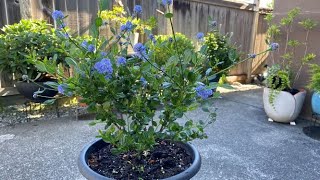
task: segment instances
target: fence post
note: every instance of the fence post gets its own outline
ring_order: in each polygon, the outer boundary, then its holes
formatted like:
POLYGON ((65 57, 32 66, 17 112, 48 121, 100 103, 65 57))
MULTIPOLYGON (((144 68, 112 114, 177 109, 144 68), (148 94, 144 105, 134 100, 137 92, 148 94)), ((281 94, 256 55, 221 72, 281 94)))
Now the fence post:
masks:
POLYGON ((20 7, 20 11, 21 19, 30 19, 32 17, 31 14, 31 7, 30 0, 21 0, 19 1, 20 7))
MULTIPOLYGON (((253 15, 252 28, 250 43, 249 53, 256 53, 254 52, 255 46, 255 42, 257 31, 259 19, 259 14, 260 8, 259 10, 260 0, 254 0, 253 15)), ((252 63, 253 59, 249 59, 247 63, 247 78, 246 82, 249 83, 251 82, 252 68, 252 63)))

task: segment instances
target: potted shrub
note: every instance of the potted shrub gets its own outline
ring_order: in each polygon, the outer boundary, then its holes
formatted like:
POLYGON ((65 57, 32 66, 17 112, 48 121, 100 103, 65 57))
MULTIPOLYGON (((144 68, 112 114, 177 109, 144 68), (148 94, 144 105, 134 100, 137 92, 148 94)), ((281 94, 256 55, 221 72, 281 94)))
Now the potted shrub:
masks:
MULTIPOLYGON (((312 29, 316 26, 316 22, 310 19, 306 19, 298 23, 306 30, 305 42, 303 42, 290 38, 290 34, 294 21, 300 12, 300 8, 295 8, 288 12, 288 16, 281 19, 280 25, 270 24, 273 18, 272 14, 267 16, 267 19, 270 25, 268 30, 269 40, 275 40, 280 33, 280 27, 284 28, 286 37, 286 40, 284 44, 284 52, 280 55, 281 61, 276 63, 274 58, 272 59, 273 65, 268 70, 268 74, 266 80, 266 87, 264 88, 263 97, 264 109, 269 118, 269 121, 273 121, 294 124, 294 120, 299 116, 307 91, 302 88, 296 88, 296 82, 299 78, 302 67, 315 58, 315 54, 308 52, 308 45, 309 35, 312 29), (302 48, 298 46, 304 46, 304 52, 303 57, 300 58, 300 63, 297 72, 292 72, 293 66, 292 60, 298 58, 294 56, 296 48, 302 48)), ((279 44, 275 43, 271 45, 271 49, 278 49, 279 44)))
MULTIPOLYGON (((71 36, 67 41, 75 43, 79 53, 75 58, 70 55, 65 61, 75 70, 73 77, 67 77, 54 66, 54 70, 49 72, 46 67, 51 67, 48 61, 36 61, 37 66, 46 68, 40 69, 58 77, 58 82, 49 84, 63 94, 69 96, 73 95, 81 97, 83 102, 87 104, 89 111, 96 113, 96 120, 90 124, 104 123, 105 128, 99 131, 99 139, 87 145, 81 152, 78 163, 79 170, 87 179, 166 179, 190 179, 199 171, 201 163, 199 152, 188 142, 198 138, 202 139, 207 137, 204 128, 212 124, 216 117, 215 108, 211 108, 212 102, 210 96, 214 93, 211 89, 212 84, 204 84, 204 78, 201 73, 202 65, 206 58, 204 51, 196 51, 192 48, 181 53, 176 53, 166 61, 161 61, 161 66, 156 62, 156 58, 152 58, 153 52, 140 43, 133 44, 134 56, 128 56, 128 46, 132 44, 129 37, 135 27, 126 22, 120 32, 108 41, 99 35, 99 29, 103 26, 102 19, 98 16, 93 27, 96 32, 92 40, 86 44, 77 45, 75 40, 71 36), (206 120, 196 120, 188 118, 186 112, 194 110, 199 107, 210 117, 206 120), (180 124, 177 120, 182 117, 187 118, 186 122, 180 124), (123 41, 122 46, 118 46, 119 41, 123 41)), ((53 17, 58 24, 63 24, 64 16, 62 12, 56 10, 53 17)), ((172 34, 172 43, 177 50, 177 38, 175 33, 172 34)), ((172 21, 173 14, 167 12, 165 17, 172 21)), ((173 1, 164 1, 165 8, 173 1)), ((155 42, 154 36, 149 36, 151 43, 155 42)), ((56 31, 66 32, 64 28, 56 31)))
POLYGON ((14 78, 19 81, 16 85, 18 92, 34 102, 42 102, 48 99, 45 97, 51 97, 57 94, 57 91, 48 89, 44 90, 44 86, 49 87, 44 84, 47 81, 52 80, 52 77, 47 76, 47 74, 40 72, 34 64, 35 60, 48 61, 54 58, 57 64, 62 63, 66 55, 67 44, 57 38, 57 35, 50 25, 44 21, 38 20, 21 20, 19 23, 5 26, 2 30, 3 34, 0 34, 0 71, 10 74, 14 74, 14 78), (34 97, 34 92, 40 90, 37 97, 34 97), (29 81, 33 81, 37 83, 29 83, 29 81))
POLYGON ((114 34, 119 32, 119 30, 123 30, 126 26, 122 26, 120 25, 124 25, 128 22, 127 26, 134 26, 135 27, 133 32, 129 35, 130 41, 133 44, 137 44, 139 39, 139 35, 146 33, 144 32, 149 32, 155 27, 157 22, 155 17, 150 17, 149 19, 145 20, 141 19, 142 9, 141 5, 136 5, 133 10, 132 12, 127 12, 125 11, 123 6, 115 5, 114 5, 112 9, 113 10, 104 10, 99 12, 99 15, 106 25, 110 25, 112 27, 111 30, 114 34))
POLYGON ((314 114, 319 115, 320 115, 320 66, 316 64, 312 64, 311 67, 311 80, 309 86, 310 89, 314 91, 314 92, 312 96, 311 102, 312 106, 312 110, 314 114))
MULTIPOLYGON (((211 74, 218 72, 233 65, 239 61, 240 57, 239 53, 237 52, 237 48, 231 44, 229 40, 230 40, 231 36, 229 34, 225 35, 220 34, 220 32, 216 30, 213 29, 211 32, 207 33, 207 34, 204 39, 204 43, 207 49, 207 53, 206 54, 207 58, 207 62, 204 65, 204 69, 212 68, 212 72, 208 74, 211 74)), ((210 82, 218 82, 221 76, 223 75, 227 75, 228 71, 224 71, 221 73, 217 74, 215 78, 211 79, 210 82)), ((201 42, 201 35, 197 34, 198 38, 201 42)))

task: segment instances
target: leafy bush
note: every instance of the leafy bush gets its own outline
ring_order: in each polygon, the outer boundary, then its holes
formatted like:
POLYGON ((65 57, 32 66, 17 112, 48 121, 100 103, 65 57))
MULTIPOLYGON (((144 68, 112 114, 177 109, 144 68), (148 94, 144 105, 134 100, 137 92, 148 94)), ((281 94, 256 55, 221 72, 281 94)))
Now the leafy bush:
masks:
POLYGON ((174 44, 174 40, 172 36, 173 35, 161 35, 155 36, 155 41, 151 41, 146 44, 146 45, 150 50, 150 52, 152 52, 151 58, 153 58, 155 62, 159 64, 160 65, 164 65, 170 58, 171 57, 177 54, 182 54, 187 50, 194 50, 194 46, 192 41, 185 36, 185 35, 180 33, 176 33, 175 35, 176 41, 174 44))
POLYGON ((212 31, 206 35, 204 44, 207 48, 206 56, 207 56, 208 61, 203 65, 205 65, 204 69, 212 68, 212 72, 217 72, 224 69, 229 67, 234 64, 238 61, 240 57, 237 51, 237 48, 232 45, 229 41, 229 37, 226 35, 222 35, 217 31, 212 31))
MULTIPOLYGON (((204 63, 207 59, 202 47, 200 51, 194 49, 190 41, 182 36, 173 34, 172 44, 168 37, 155 39, 153 35, 149 34, 150 40, 149 44, 151 48, 147 49, 143 43, 132 44, 129 37, 135 32, 135 27, 129 22, 125 22, 118 33, 113 30, 114 36, 109 41, 95 33, 92 41, 79 44, 71 37, 64 40, 74 43, 80 53, 75 57, 71 54, 66 58, 66 62, 75 69, 74 76, 68 78, 55 66, 51 67, 50 61, 37 61, 37 66, 42 70, 58 77, 58 83, 53 82, 49 85, 58 90, 60 94, 67 96, 76 96, 81 97, 83 103, 89 104, 88 110, 97 113, 96 120, 90 124, 103 123, 105 128, 99 131, 99 137, 112 145, 114 153, 133 151, 137 152, 137 156, 142 156, 142 153, 151 150, 158 140, 163 139, 175 141, 190 141, 198 138, 202 139, 207 137, 204 128, 215 121, 216 115, 211 96, 215 97, 212 90, 218 83, 208 84, 202 83, 206 77, 201 74, 204 63), (208 119, 190 119, 185 113, 200 108, 208 115, 208 119), (128 55, 128 48, 133 45, 134 55, 128 55), (185 123, 180 123, 176 120, 183 117, 187 119, 185 123)), ((63 24, 64 16, 61 11, 54 11, 53 16, 59 26, 63 24)), ((103 25, 102 19, 98 16, 93 27, 97 33, 103 25)), ((172 21, 172 15, 169 11, 165 17, 172 21)), ((65 31, 64 29, 57 29, 58 32, 65 31)))
POLYGON ((310 65, 311 67, 311 79, 308 87, 312 90, 316 91, 316 92, 320 93, 320 66, 316 64, 312 64, 310 65))
POLYGON ((22 75, 27 75, 33 79, 37 76, 39 71, 37 69, 34 65, 34 61, 37 60, 52 59, 56 54, 57 63, 61 63, 67 55, 68 43, 59 38, 52 27, 44 21, 38 20, 21 20, 19 23, 5 26, 2 30, 4 34, 0 34, 0 71, 4 71, 8 73, 15 73, 16 78, 20 79, 22 75))

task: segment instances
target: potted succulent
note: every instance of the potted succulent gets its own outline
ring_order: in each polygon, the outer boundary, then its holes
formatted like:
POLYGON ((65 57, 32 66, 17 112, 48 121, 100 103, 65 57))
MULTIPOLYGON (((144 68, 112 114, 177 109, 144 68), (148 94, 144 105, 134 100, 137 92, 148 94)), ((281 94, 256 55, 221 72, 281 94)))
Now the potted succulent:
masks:
POLYGON ((47 100, 46 96, 52 97, 57 94, 57 91, 48 89, 44 90, 43 86, 49 87, 44 84, 47 80, 52 80, 52 77, 47 76, 47 73, 40 72, 34 64, 35 60, 50 61, 51 59, 55 59, 56 65, 62 63, 66 55, 67 44, 59 39, 51 26, 44 21, 38 20, 21 20, 18 24, 8 25, 1 29, 3 33, 0 36, 0 71, 10 74, 14 74, 14 78, 19 81, 16 85, 18 92, 34 102, 42 102, 47 100), (40 89, 37 97, 34 97, 34 92, 39 90, 40 89), (29 83, 31 81, 38 83, 29 83))
POLYGON ((312 96, 311 102, 313 113, 317 115, 320 115, 320 66, 316 64, 312 64, 311 67, 311 80, 309 86, 310 89, 314 91, 314 92, 312 96))
MULTIPOLYGON (((301 43, 297 40, 290 38, 290 34, 295 20, 300 12, 300 8, 295 8, 288 12, 288 16, 281 19, 280 25, 270 24, 273 18, 272 14, 267 16, 267 19, 270 25, 268 30, 269 40, 275 40, 280 33, 280 28, 283 27, 285 31, 286 39, 284 46, 284 51, 280 57, 281 59, 279 63, 276 63, 272 54, 272 58, 273 65, 268 70, 268 74, 266 80, 266 87, 264 88, 263 97, 264 109, 269 118, 269 121, 273 121, 285 123, 295 124, 294 121, 300 113, 307 92, 302 88, 296 88, 296 82, 299 78, 302 67, 315 58, 315 54, 308 52, 308 45, 309 35, 311 31, 317 24, 316 22, 310 19, 306 19, 298 23, 306 30, 305 41, 301 43), (292 72, 293 66, 292 60, 295 59, 295 50, 300 46, 304 46, 304 53, 296 73, 292 72)), ((279 48, 279 44, 275 43, 270 46, 275 50, 279 48)))
MULTIPOLYGON (((74 43, 77 49, 71 50, 79 53, 75 58, 71 55, 64 60, 74 69, 73 77, 68 77, 60 72, 58 67, 53 66, 53 71, 48 71, 47 67, 51 67, 48 61, 36 61, 37 67, 45 67, 41 70, 58 77, 58 82, 49 84, 62 94, 68 96, 79 96, 88 106, 88 110, 96 113, 96 120, 90 124, 103 123, 105 128, 99 131, 98 139, 84 147, 80 155, 78 165, 80 172, 88 179, 190 179, 199 171, 201 164, 201 158, 195 147, 188 143, 194 139, 202 139, 207 137, 204 129, 215 121, 216 115, 215 108, 212 108, 212 101, 210 97, 214 92, 210 89, 217 84, 203 84, 205 78, 202 74, 202 65, 206 59, 204 48, 200 52, 190 48, 181 53, 177 52, 166 61, 158 64, 153 56, 155 52, 140 43, 133 44, 128 37, 136 28, 126 21, 122 26, 126 26, 109 40, 99 35, 100 29, 104 25, 101 17, 97 17, 96 22, 93 26, 95 33, 91 41, 79 44, 71 37, 64 40, 74 43), (200 107, 208 116, 207 120, 190 119, 186 113, 200 107), (128 46, 133 46, 134 56, 128 56, 128 46), (187 118, 185 122, 178 122, 178 118, 187 118), (124 42, 119 47, 118 45, 120 41, 124 42)), ((61 11, 55 11, 54 21, 61 25, 65 17, 61 11)), ((177 47, 177 38, 174 32, 172 38, 173 45, 177 47)), ((170 11, 168 7, 173 1, 163 1, 163 5, 170 11)), ((166 12, 165 17, 172 21, 173 13, 166 12)), ((150 43, 155 43, 154 36, 150 35, 150 43)), ((56 29, 61 32, 66 33, 65 29, 56 29)))

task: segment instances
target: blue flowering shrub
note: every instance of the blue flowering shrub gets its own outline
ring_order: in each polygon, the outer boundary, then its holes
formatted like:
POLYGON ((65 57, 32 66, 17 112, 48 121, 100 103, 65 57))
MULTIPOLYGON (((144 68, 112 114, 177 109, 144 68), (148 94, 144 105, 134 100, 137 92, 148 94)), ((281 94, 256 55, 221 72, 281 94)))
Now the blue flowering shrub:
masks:
POLYGON ((62 63, 63 65, 65 57, 67 57, 68 51, 70 44, 69 42, 63 40, 65 34, 57 34, 53 28, 48 24, 44 21, 38 20, 21 20, 20 22, 12 25, 8 25, 1 29, 2 33, 0 33, 0 70, 10 74, 14 73, 16 79, 21 80, 22 75, 28 75, 29 79, 42 78, 38 74, 39 72, 33 63, 37 60, 44 61, 44 60, 55 59, 56 65, 62 63))
MULTIPOLYGON (((103 123, 105 128, 98 131, 100 136, 103 140, 112 144, 114 153, 133 151, 140 153, 152 149, 159 139, 164 139, 187 142, 198 138, 202 139, 208 137, 203 129, 216 120, 216 110, 213 106, 213 98, 218 95, 213 93, 212 89, 218 84, 203 84, 205 77, 201 73, 206 56, 204 47, 197 52, 187 39, 188 48, 182 48, 178 50, 180 35, 173 33, 170 39, 164 40, 168 47, 176 51, 170 51, 170 56, 160 62, 152 56, 157 56, 157 48, 163 44, 157 44, 160 40, 149 34, 150 39, 148 43, 153 45, 157 41, 154 48, 148 47, 141 43, 132 44, 129 37, 134 31, 135 26, 131 26, 130 22, 123 23, 120 31, 107 39, 99 34, 100 29, 104 24, 99 16, 95 22, 95 31, 93 39, 89 42, 78 43, 70 36, 65 41, 76 43, 74 52, 78 51, 80 55, 67 57, 65 61, 74 69, 74 76, 66 77, 59 68, 52 69, 50 63, 38 61, 38 65, 43 70, 58 77, 58 83, 51 82, 50 86, 57 89, 61 95, 70 96, 79 96, 88 106, 88 110, 97 114, 96 119, 92 124, 103 123), (200 108, 209 117, 205 119, 190 119, 185 113, 200 108), (133 56, 128 54, 128 49, 131 45, 134 52, 133 56), (176 121, 180 118, 184 118, 187 122, 181 123, 176 121)), ((55 19, 58 24, 62 24, 65 17, 57 16, 55 19)), ((173 15, 168 11, 165 16, 171 21, 173 15)), ((140 8, 135 8, 136 14, 140 14, 140 8)), ((64 28, 56 30, 65 33, 64 28)), ((164 1, 165 4, 172 1, 164 1)), ((55 100, 51 99, 48 103, 55 100)))

